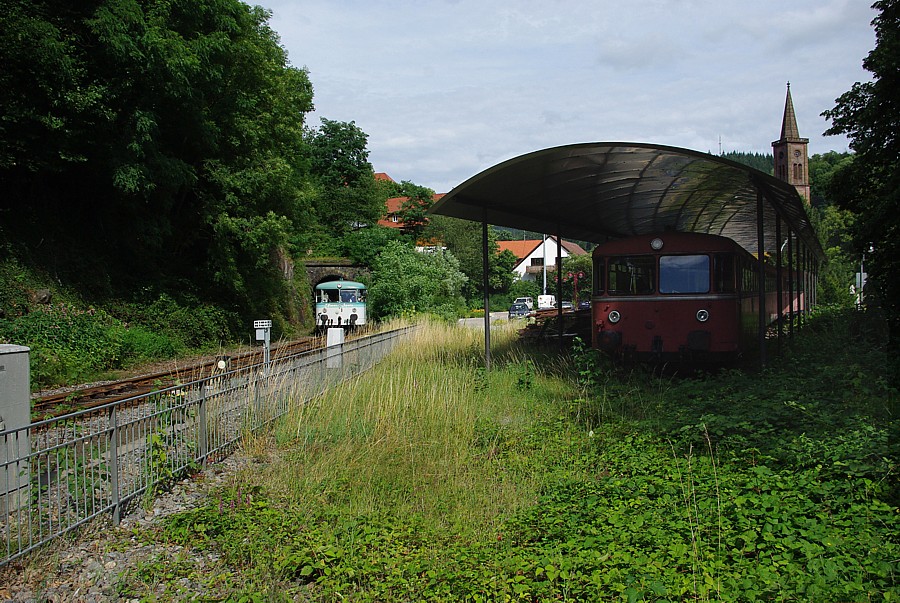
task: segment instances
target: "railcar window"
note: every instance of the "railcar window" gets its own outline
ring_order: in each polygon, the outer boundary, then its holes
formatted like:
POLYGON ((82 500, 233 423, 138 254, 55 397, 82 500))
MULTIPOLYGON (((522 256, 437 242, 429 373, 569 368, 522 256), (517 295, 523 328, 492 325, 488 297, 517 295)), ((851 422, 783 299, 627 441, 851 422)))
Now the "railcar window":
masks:
POLYGON ((736 291, 735 272, 735 258, 734 254, 728 253, 722 253, 714 255, 714 281, 716 291, 726 293, 732 293, 736 291))
POLYGON ((341 302, 346 303, 357 303, 357 294, 355 290, 343 290, 340 294, 341 302))
POLYGON ((680 255, 678 256, 661 256, 659 266, 659 288, 661 293, 666 294, 691 293, 708 293, 710 288, 710 259, 708 255, 680 255))
POLYGON ((655 270, 656 260, 655 256, 622 256, 609 258, 608 269, 607 290, 610 295, 648 295, 654 293, 656 280, 655 270))
POLYGON ((593 291, 594 295, 601 295, 605 288, 604 284, 605 268, 605 258, 601 257, 595 257, 593 263, 593 268, 592 272, 593 280, 593 291))

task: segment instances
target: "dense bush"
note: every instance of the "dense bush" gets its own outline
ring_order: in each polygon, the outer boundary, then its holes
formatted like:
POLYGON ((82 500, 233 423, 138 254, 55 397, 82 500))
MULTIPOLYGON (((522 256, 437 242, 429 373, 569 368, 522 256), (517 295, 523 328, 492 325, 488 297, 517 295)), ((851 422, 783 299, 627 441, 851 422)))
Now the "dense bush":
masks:
POLYGON ((115 337, 115 321, 108 315, 91 309, 81 310, 63 303, 39 306, 35 310, 14 319, 0 320, 0 340, 31 347, 31 374, 33 387, 57 384, 72 379, 80 379, 104 370, 118 366, 121 360, 122 347, 115 337))
POLYGON ((180 304, 168 296, 162 295, 146 307, 125 304, 115 305, 117 312, 125 321, 115 317, 103 310, 87 309, 63 302, 36 306, 21 315, 0 320, 0 341, 27 346, 31 349, 31 380, 33 389, 92 380, 112 370, 127 368, 138 363, 175 357, 191 350, 214 348, 229 340, 235 319, 221 309, 195 302, 193 306, 180 304))
POLYGON ((370 312, 377 318, 402 316, 414 313, 430 313, 448 319, 454 319, 462 313, 465 304, 460 291, 467 278, 459 269, 459 263, 451 253, 419 253, 409 246, 393 241, 388 244, 377 257, 373 271, 373 284, 369 291, 370 312))

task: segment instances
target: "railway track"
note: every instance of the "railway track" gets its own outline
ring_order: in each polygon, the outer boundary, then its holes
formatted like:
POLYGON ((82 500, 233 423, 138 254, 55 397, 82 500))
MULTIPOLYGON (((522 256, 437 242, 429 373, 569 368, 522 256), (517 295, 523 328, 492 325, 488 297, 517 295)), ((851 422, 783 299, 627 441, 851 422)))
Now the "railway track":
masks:
MULTIPOLYGON (((69 413, 139 396, 154 391, 206 378, 225 371, 235 370, 263 362, 263 349, 259 347, 250 351, 232 356, 219 356, 214 359, 201 361, 174 369, 132 377, 112 382, 59 392, 32 399, 32 422, 56 417, 69 413)), ((320 337, 309 337, 273 345, 271 349, 271 360, 275 361, 324 346, 324 339, 320 337)))

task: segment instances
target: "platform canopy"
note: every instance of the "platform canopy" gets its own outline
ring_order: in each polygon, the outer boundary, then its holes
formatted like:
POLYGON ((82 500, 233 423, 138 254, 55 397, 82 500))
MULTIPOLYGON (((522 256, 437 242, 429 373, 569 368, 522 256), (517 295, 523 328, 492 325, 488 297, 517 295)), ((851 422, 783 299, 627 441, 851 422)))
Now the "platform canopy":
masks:
POLYGON ((793 186, 755 169, 717 156, 681 148, 634 142, 595 142, 553 147, 519 156, 487 169, 455 187, 431 208, 430 213, 562 236, 573 239, 599 243, 610 239, 669 230, 717 234, 731 238, 750 252, 757 253, 757 196, 763 196, 764 249, 773 256, 791 230, 819 262, 825 257, 807 214, 805 203, 793 186), (781 215, 781 241, 776 241, 776 215, 781 215))

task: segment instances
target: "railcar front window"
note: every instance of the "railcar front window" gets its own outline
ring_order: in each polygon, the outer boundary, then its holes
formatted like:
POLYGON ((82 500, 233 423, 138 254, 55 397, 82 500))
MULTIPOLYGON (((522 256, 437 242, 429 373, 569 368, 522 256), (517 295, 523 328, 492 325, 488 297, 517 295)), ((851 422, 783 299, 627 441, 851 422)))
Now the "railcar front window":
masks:
POLYGON ((710 289, 710 260, 708 255, 684 255, 682 256, 661 256, 659 269, 660 275, 660 292, 664 294, 695 293, 708 293, 710 289))
POLYGON ((655 266, 656 260, 654 256, 622 256, 609 258, 608 271, 607 290, 610 295, 649 295, 655 292, 655 266))

